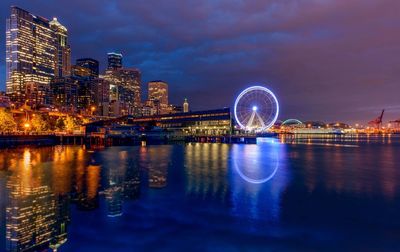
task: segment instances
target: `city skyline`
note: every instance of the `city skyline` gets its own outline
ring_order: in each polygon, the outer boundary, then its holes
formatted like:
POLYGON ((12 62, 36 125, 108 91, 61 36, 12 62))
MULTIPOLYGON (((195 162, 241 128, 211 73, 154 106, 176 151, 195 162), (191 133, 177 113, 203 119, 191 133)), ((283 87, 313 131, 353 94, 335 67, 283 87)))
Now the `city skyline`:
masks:
MULTIPOLYGON (((178 14, 163 18, 156 16, 161 7, 149 13, 152 5, 126 2, 105 2, 97 9, 93 9, 90 0, 81 5, 74 1, 62 5, 75 5, 74 14, 69 14, 57 5, 38 1, 34 4, 17 1, 5 1, 2 5, 0 16, 3 21, 9 16, 10 5, 15 5, 49 19, 55 17, 68 28, 73 62, 79 58, 93 58, 99 61, 101 72, 105 70, 107 53, 115 51, 123 54, 126 65, 139 68, 142 72, 142 89, 149 80, 162 79, 169 83, 171 103, 181 103, 184 97, 189 98, 192 107, 198 110, 231 106, 237 94, 244 88, 256 83, 263 83, 276 93, 281 104, 281 118, 293 117, 305 120, 341 121, 364 123, 376 117, 380 110, 386 108, 387 120, 400 119, 400 108, 397 97, 400 87, 397 82, 399 60, 396 56, 400 50, 399 37, 395 35, 397 18, 394 6, 399 4, 393 1, 381 1, 377 4, 370 1, 353 1, 345 3, 329 2, 283 2, 271 1, 267 3, 240 5, 226 4, 225 19, 221 12, 220 3, 197 3, 197 7, 185 14, 190 6, 179 5, 178 14), (209 24, 202 24, 197 20, 208 17, 209 24), (207 104, 203 104, 204 97, 209 97, 207 104), (391 3, 390 8, 384 7, 387 2, 391 3), (139 22, 130 22, 134 19, 143 20, 139 22), (187 30, 189 24, 194 28, 187 30)), ((0 89, 5 90, 5 27, 1 26, 1 40, 0 89)), ((165 10, 172 13, 177 3, 171 3, 165 10)))

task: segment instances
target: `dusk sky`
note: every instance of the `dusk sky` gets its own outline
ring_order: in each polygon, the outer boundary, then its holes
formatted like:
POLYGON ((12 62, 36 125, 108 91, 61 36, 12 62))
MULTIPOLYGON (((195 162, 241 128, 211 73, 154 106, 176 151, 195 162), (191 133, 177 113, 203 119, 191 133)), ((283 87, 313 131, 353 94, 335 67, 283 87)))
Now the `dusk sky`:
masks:
POLYGON ((400 119, 400 0, 277 0, 243 1, 237 0, 215 1, 185 1, 179 0, 157 1, 150 0, 140 1, 81 0, 53 1, 44 0, 16 1, 2 0, 0 4, 0 59, 0 89, 5 90, 5 20, 9 15, 11 5, 16 5, 33 13, 50 19, 55 16, 68 28, 73 60, 82 57, 91 57, 100 61, 102 70, 106 64, 106 53, 112 51, 121 52, 124 56, 124 66, 139 68, 142 72, 143 90, 149 80, 162 79, 169 83, 170 102, 180 104, 186 96, 193 110, 232 107, 236 95, 243 89, 255 83, 261 83, 271 89, 278 97, 281 107, 280 119, 295 118, 302 120, 321 120, 327 122, 339 121, 364 123, 376 117, 384 107, 388 111, 384 121, 400 119))

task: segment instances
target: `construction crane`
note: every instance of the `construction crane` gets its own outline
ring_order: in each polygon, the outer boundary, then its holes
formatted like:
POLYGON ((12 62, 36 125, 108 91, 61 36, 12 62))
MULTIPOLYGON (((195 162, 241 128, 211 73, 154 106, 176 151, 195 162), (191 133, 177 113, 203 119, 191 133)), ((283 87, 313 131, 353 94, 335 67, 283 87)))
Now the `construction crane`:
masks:
POLYGON ((385 110, 383 109, 380 116, 373 120, 369 122, 368 121, 368 125, 369 125, 375 128, 380 129, 382 125, 383 118, 385 110))

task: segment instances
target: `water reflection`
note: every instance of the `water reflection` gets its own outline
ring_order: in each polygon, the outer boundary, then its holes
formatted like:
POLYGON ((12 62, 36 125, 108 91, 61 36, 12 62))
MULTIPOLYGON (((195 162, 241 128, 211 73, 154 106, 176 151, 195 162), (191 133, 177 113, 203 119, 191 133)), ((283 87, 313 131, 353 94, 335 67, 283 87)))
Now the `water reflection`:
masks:
POLYGON ((204 144, 197 143, 193 144, 186 145, 185 156, 185 161, 184 165, 186 169, 186 194, 198 197, 210 199, 218 199, 223 200, 227 197, 228 187, 228 176, 227 178, 228 169, 229 145, 223 144, 204 144))
POLYGON ((231 152, 232 164, 235 172, 231 182, 232 188, 232 198, 233 206, 231 210, 232 214, 244 218, 250 218, 257 221, 262 220, 276 222, 280 221, 281 199, 291 175, 287 170, 285 159, 286 157, 286 146, 272 139, 267 140, 259 141, 257 145, 234 145, 231 152))
POLYGON ((105 196, 107 207, 107 217, 117 217, 123 214, 123 202, 128 199, 131 200, 139 198, 140 194, 140 172, 138 168, 135 164, 135 160, 128 151, 120 148, 116 148, 103 154, 100 159, 103 164, 103 168, 105 173, 104 177, 106 177, 105 188, 102 192, 105 196))
POLYGON ((39 169, 35 169, 37 165, 42 163, 47 157, 46 153, 32 153, 28 148, 23 151, 22 159, 11 159, 9 170, 10 172, 7 178, 6 189, 8 195, 5 209, 6 213, 5 219, 6 227, 6 247, 7 251, 24 251, 34 248, 38 250, 50 247, 56 249, 67 241, 67 228, 69 221, 69 195, 57 192, 52 189, 47 176, 39 169))
MULTIPOLYGON (((400 217, 393 211, 385 210, 384 200, 395 202, 399 194, 400 170, 396 168, 400 160, 397 147, 389 148, 381 143, 361 145, 357 148, 335 145, 282 144, 275 141, 264 141, 254 145, 201 144, 189 144, 182 146, 113 147, 100 151, 89 152, 81 147, 61 146, 32 149, 26 148, 0 151, 0 251, 42 251, 48 249, 63 251, 95 251, 96 245, 105 251, 128 251, 136 246, 144 250, 154 248, 154 241, 148 237, 176 241, 177 235, 192 235, 212 233, 207 239, 222 238, 218 233, 228 233, 239 240, 244 235, 255 235, 264 238, 269 234, 273 237, 281 235, 282 225, 290 225, 297 229, 305 230, 305 226, 297 226, 304 219, 316 225, 326 222, 345 223, 343 216, 353 212, 337 198, 346 198, 368 208, 372 214, 384 212, 387 216, 400 217), (79 243, 93 237, 100 239, 109 237, 109 241, 120 241, 109 245, 95 241, 79 243), (84 221, 92 216, 96 219, 94 227, 84 221), (333 212, 328 219, 319 217, 318 213, 333 212), (124 241, 118 240, 121 235, 130 235, 124 241), (337 213, 335 209, 339 209, 343 214, 337 213), (119 247, 113 250, 116 243, 119 247)), ((363 224, 370 220, 359 219, 363 224)))
POLYGON ((273 139, 262 139, 258 140, 259 145, 247 145, 243 148, 240 148, 240 146, 234 146, 232 154, 233 162, 236 171, 242 179, 250 183, 257 184, 265 183, 273 178, 277 172, 279 167, 279 163, 281 158, 282 153, 282 148, 280 148, 278 140, 273 139))

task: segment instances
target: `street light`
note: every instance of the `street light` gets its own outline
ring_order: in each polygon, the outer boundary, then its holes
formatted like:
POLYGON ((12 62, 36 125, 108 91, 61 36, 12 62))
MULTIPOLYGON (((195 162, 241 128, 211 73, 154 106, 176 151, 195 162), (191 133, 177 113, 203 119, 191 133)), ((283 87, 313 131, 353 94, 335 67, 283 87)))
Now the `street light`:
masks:
POLYGON ((23 126, 24 126, 25 132, 26 134, 28 130, 29 130, 30 126, 29 122, 25 122, 23 126))
POLYGON ((96 110, 96 107, 95 106, 91 106, 90 110, 91 109, 92 116, 93 115, 95 110, 96 110))

